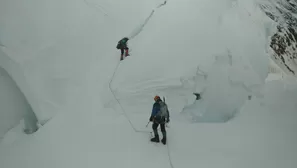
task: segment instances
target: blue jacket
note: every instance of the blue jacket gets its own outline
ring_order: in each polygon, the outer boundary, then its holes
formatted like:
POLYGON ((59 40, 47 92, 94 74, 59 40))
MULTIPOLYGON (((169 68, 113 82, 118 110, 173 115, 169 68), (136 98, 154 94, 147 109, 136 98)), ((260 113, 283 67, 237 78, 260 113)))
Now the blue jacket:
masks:
POLYGON ((153 105, 151 116, 156 116, 156 115, 160 109, 160 105, 158 100, 157 103, 156 101, 153 105))

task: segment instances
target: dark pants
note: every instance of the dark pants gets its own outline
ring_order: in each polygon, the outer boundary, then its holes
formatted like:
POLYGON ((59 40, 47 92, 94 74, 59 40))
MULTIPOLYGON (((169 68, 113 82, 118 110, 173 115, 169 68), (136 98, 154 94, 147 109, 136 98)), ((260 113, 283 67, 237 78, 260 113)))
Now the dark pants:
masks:
POLYGON ((166 135, 165 122, 161 123, 162 124, 156 123, 158 122, 154 122, 152 126, 153 132, 154 130, 155 137, 159 137, 157 129, 159 125, 160 125, 162 134, 164 139, 165 137, 166 139, 166 135))
POLYGON ((125 54, 124 53, 124 50, 128 50, 130 48, 126 47, 125 48, 121 48, 121 55, 125 54))

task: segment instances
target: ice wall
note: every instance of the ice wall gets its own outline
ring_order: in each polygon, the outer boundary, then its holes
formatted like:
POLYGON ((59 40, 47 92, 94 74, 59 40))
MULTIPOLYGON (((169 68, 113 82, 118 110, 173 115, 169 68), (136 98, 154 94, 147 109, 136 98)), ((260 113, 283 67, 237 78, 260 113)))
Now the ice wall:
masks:
POLYGON ((202 91, 202 99, 197 101, 192 105, 184 108, 183 113, 195 122, 225 122, 234 117, 239 112, 241 107, 248 98, 248 96, 261 96, 261 89, 268 74, 269 58, 269 48, 270 38, 275 27, 275 26, 261 11, 259 7, 251 2, 237 1, 231 4, 233 5, 221 15, 219 19, 220 23, 218 29, 223 33, 218 35, 218 40, 221 46, 225 46, 227 49, 225 53, 218 54, 213 56, 216 58, 214 63, 206 74, 207 78, 206 79, 202 78, 196 82, 196 90, 202 91), (201 89, 201 85, 206 82, 206 85, 201 89))
POLYGON ((249 91, 242 81, 236 81, 239 83, 234 84, 231 77, 232 71, 237 71, 241 69, 232 68, 231 61, 233 60, 226 55, 224 56, 217 57, 217 59, 208 73, 206 78, 196 78, 196 87, 200 88, 195 90, 201 90, 201 99, 197 100, 191 105, 186 106, 181 113, 184 115, 192 122, 226 122, 233 118, 240 109, 240 108, 248 97, 249 91), (201 89, 201 84, 205 86, 201 89))

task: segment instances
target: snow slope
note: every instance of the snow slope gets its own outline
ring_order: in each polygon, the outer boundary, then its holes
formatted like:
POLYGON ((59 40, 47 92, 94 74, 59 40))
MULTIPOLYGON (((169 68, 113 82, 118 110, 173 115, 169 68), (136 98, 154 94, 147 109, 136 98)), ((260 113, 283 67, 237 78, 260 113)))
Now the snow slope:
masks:
MULTIPOLYGON (((297 148, 296 117, 296 82, 293 81, 284 89, 284 81, 277 81, 264 84, 268 71, 267 47, 269 43, 269 35, 274 30, 273 23, 251 2, 226 0, 222 1, 199 0, 169 1, 163 6, 156 9, 164 1, 141 1, 137 0, 121 1, 58 1, 54 0, 41 2, 29 1, 20 6, 18 1, 1 1, 0 26, 6 29, 0 29, 0 40, 3 45, 0 59, 10 62, 12 66, 1 64, 20 86, 40 121, 46 124, 34 134, 18 138, 8 136, 0 146, 0 166, 5 168, 66 167, 171 167, 257 167, 261 168, 296 167, 297 148), (149 140, 151 125, 146 128, 152 104, 152 97, 156 94, 164 95, 170 108, 171 120, 168 130, 168 146, 151 144, 149 140), (228 114, 235 109, 229 106, 228 101, 233 101, 238 113, 226 123, 195 123, 187 111, 180 115, 186 105, 193 106, 194 99, 193 92, 202 92, 204 104, 211 103, 215 107, 209 111, 216 115, 228 114), (133 50, 131 56, 119 64, 119 51, 115 51, 116 42, 124 36, 135 37, 128 43, 133 50), (22 25, 22 36, 13 36, 18 30, 16 23, 22 25), (229 107, 220 113, 214 110, 229 107), (247 102, 247 95, 252 95, 252 100, 247 102), (22 24, 23 21, 32 21, 31 24, 22 24), (227 100, 221 103, 216 97, 227 100), (229 86, 237 86, 237 91, 229 86), (225 88, 227 92, 217 92, 225 88), (17 14, 22 14, 19 20, 17 14), (266 89, 259 92, 262 87, 266 89)), ((202 122, 210 119, 202 116, 202 122)), ((191 112, 197 116, 200 111, 191 112)))
MULTIPOLYGON (((145 30, 130 43, 133 45, 133 53, 138 55, 129 61, 124 62, 120 66, 116 78, 113 83, 113 88, 120 98, 138 94, 152 97, 156 94, 161 94, 164 87, 169 93, 169 90, 183 89, 181 96, 192 96, 193 91, 204 92, 204 98, 208 97, 204 102, 208 114, 215 114, 230 115, 243 104, 248 94, 255 94, 257 88, 261 86, 267 76, 269 63, 268 56, 269 34, 269 30, 273 24, 260 10, 243 1, 237 1, 237 3, 232 3, 228 1, 224 1, 216 2, 215 6, 212 1, 184 1, 184 3, 170 3, 156 12, 154 16, 147 25, 145 30), (197 67, 203 71, 209 73, 206 79, 196 80, 193 85, 185 86, 185 82, 189 81, 195 74, 197 67), (177 9, 184 12, 180 12, 179 17, 170 17, 177 9), (253 15, 249 15, 245 8, 249 10, 253 11, 253 15), (127 80, 126 73, 134 78, 127 80), (144 52, 146 46, 153 48, 144 52), (221 100, 226 98, 230 94, 225 103, 221 100), (206 83, 207 87, 203 86, 202 83, 206 83), (243 35, 242 29, 246 30, 243 35), (146 34, 150 34, 148 39, 146 34), (212 103, 216 103, 215 107, 212 103)), ((217 120, 218 115, 211 118, 205 119, 208 121, 217 120)))
MULTIPOLYGON (((1 55, 1 66, 5 67, 8 61, 13 62, 17 68, 12 69, 6 68, 8 72, 20 86, 36 114, 40 123, 43 124, 57 113, 70 110, 69 107, 75 107, 75 104, 83 99, 84 89, 88 83, 87 76, 93 65, 106 70, 101 74, 106 76, 107 69, 114 70, 114 64, 116 64, 115 51, 114 43, 123 36, 130 33, 139 23, 143 21, 153 6, 147 9, 146 5, 151 4, 133 0, 130 4, 135 4, 138 8, 133 8, 132 13, 127 13, 126 11, 129 4, 122 2, 115 2, 111 3, 104 1, 105 7, 109 9, 111 14, 117 14, 116 16, 110 15, 106 16, 98 9, 91 5, 93 1, 53 1, 39 2, 31 1, 21 2, 15 0, 11 1, 2 1, 0 18, 1 28, 0 38, 2 43, 5 47, 0 48, 5 53, 1 55), (123 20, 120 16, 124 14, 134 19, 123 20), (111 62, 108 67, 99 65, 98 63, 106 63, 111 62), (139 15, 132 17, 134 11, 139 15), (7 56, 10 60, 2 58, 7 56), (112 5, 112 9, 107 7, 112 5)), ((89 76, 92 78, 101 78, 97 68, 96 70, 97 76, 89 76)))

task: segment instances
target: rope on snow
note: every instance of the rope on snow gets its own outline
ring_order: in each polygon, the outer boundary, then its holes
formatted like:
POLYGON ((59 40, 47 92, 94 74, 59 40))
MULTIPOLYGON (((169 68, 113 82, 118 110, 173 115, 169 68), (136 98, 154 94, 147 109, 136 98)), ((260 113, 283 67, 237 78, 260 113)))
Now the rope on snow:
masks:
MULTIPOLYGON (((119 62, 116 67, 109 83, 109 88, 115 100, 116 100, 120 107, 122 111, 132 128, 136 133, 151 133, 151 131, 143 131, 136 129, 132 122, 129 118, 125 110, 121 104, 119 100, 116 96, 114 92, 111 87, 112 82, 115 77, 115 75, 120 64, 120 62, 119 62)), ((170 153, 170 149, 168 141, 168 137, 167 140, 167 152, 169 163, 171 168, 174 168, 174 165, 173 165, 170 153)))
MULTIPOLYGON (((143 131, 136 129, 132 122, 128 116, 125 110, 121 104, 119 100, 116 96, 114 92, 111 87, 112 82, 115 77, 115 75, 120 64, 120 62, 119 62, 116 67, 109 83, 109 88, 115 100, 116 100, 120 107, 122 111, 132 128, 136 133, 151 133, 151 131, 143 131)), ((174 165, 173 165, 170 153, 170 150, 168 140, 167 141, 167 152, 169 163, 171 168, 174 168, 174 165)), ((146 19, 145 24, 142 25, 144 26, 146 24, 151 17, 154 12, 154 10, 153 10, 149 17, 146 19)), ((156 8, 159 8, 164 5, 166 4, 167 0, 165 0, 163 4, 160 5, 156 8)), ((138 36, 138 33, 134 36, 133 36, 134 38, 137 34, 138 36)))

